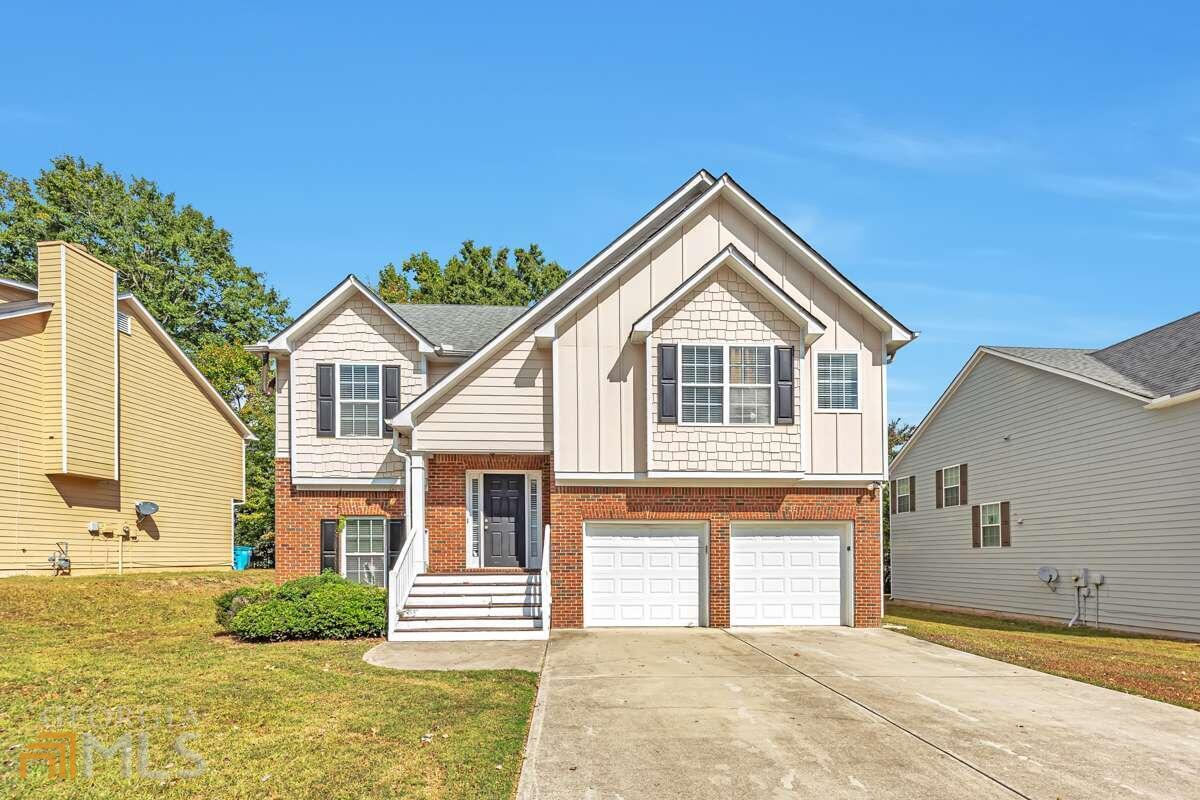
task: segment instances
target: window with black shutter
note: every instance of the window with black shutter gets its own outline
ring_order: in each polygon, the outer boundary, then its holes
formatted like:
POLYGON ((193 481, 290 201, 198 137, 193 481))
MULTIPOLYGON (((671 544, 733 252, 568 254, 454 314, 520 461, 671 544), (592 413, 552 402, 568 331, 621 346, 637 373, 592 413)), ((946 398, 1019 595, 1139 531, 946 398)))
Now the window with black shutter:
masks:
POLYGON ((677 360, 678 348, 673 344, 659 344, 658 349, 658 421, 662 423, 677 423, 678 393, 678 364, 677 360))
POLYGON ((322 520, 320 524, 321 572, 327 571, 340 572, 338 554, 338 520, 322 520))
POLYGON ((334 365, 330 364, 317 364, 317 437, 333 437, 335 433, 335 398, 334 365))
POLYGON ((392 433, 392 427, 386 423, 400 411, 400 367, 396 365, 384 365, 383 370, 383 378, 382 431, 385 438, 390 437, 392 433))
POLYGON ((794 385, 793 368, 794 348, 786 346, 776 346, 775 351, 775 424, 791 424, 795 422, 794 399, 794 385))

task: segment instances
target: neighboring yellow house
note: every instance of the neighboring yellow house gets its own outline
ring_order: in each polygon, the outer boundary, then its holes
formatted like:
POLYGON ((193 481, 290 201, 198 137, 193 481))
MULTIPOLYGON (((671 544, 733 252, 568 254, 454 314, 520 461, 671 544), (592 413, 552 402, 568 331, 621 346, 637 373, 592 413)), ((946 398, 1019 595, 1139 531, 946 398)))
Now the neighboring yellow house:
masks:
POLYGON ((52 572, 56 557, 69 559, 71 573, 227 567, 231 566, 234 505, 244 498, 244 446, 255 437, 135 296, 117 293, 117 271, 75 244, 53 241, 38 243, 38 286, 0 279, 0 499, 0 575, 52 572))

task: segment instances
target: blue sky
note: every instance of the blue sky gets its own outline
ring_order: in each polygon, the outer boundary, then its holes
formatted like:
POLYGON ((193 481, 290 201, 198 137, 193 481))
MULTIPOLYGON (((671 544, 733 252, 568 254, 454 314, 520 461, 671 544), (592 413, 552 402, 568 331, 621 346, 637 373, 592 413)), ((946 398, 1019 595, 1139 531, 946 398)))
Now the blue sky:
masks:
POLYGON ((52 4, 20 3, 6 10, 5 91, 0 101, 0 170, 31 176, 56 153, 78 154, 125 174, 149 176, 232 231, 238 258, 266 274, 301 310, 348 271, 366 275, 421 248, 443 258, 463 239, 517 245, 535 241, 568 269, 578 265, 699 167, 729 172, 867 291, 923 336, 899 355, 890 374, 891 412, 916 423, 978 343, 1098 347, 1200 309, 1200 8, 1160 2, 1130 15, 1128 3, 876 4, 618 4, 291 4, 52 4))

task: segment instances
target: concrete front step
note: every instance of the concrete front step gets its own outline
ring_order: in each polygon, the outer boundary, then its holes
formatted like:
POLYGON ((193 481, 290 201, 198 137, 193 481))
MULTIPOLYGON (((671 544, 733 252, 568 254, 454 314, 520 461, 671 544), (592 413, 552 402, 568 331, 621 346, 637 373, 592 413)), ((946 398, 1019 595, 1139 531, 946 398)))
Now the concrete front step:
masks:
POLYGON ((464 594, 460 593, 434 594, 419 593, 410 595, 407 601, 406 606, 447 606, 470 605, 480 606, 499 605, 540 605, 540 595, 523 592, 516 593, 464 594))
POLYGON ((469 629, 419 630, 393 630, 388 637, 389 641, 398 642, 465 641, 500 641, 523 640, 548 640, 549 633, 547 629, 513 630, 478 627, 469 629))
POLYGON ((536 585, 541 581, 538 573, 454 573, 450 574, 424 573, 417 576, 414 581, 414 586, 433 585, 470 585, 474 584, 491 585, 536 585))
POLYGON ((496 629, 532 629, 541 627, 541 618, 517 616, 499 617, 480 616, 476 617, 400 617, 393 626, 393 630, 430 630, 483 628, 496 629))
POLYGON ((502 603, 484 604, 465 602, 456 604, 408 604, 401 613, 401 618, 424 617, 440 617, 444 618, 465 617, 491 617, 508 616, 541 617, 541 605, 520 603, 502 603))
POLYGON ((540 596, 540 586, 536 585, 516 584, 432 584, 415 584, 409 595, 410 597, 458 595, 486 595, 530 596, 535 597, 540 596))

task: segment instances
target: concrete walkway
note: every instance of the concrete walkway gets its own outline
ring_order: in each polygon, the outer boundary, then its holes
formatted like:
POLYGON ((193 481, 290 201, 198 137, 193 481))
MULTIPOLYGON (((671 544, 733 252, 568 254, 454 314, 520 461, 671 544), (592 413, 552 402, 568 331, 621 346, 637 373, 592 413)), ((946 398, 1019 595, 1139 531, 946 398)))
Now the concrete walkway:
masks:
POLYGON ((462 670, 504 670, 511 669, 537 672, 541 670, 547 645, 545 640, 516 640, 512 641, 407 642, 383 643, 367 651, 363 657, 365 661, 378 666, 402 670, 424 670, 439 671, 462 670))
POLYGON ((518 796, 524 800, 679 798, 1158 798, 1200 797, 1200 713, 1016 667, 881 630, 769 629, 679 629, 568 631, 551 634, 518 796))

